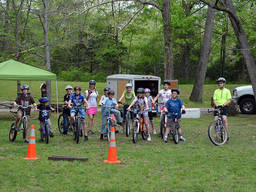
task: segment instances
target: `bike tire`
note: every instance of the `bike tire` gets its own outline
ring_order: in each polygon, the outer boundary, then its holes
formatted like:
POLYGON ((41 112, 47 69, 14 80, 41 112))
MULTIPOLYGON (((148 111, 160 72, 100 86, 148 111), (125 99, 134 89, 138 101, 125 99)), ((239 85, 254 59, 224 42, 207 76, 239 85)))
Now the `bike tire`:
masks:
POLYGON ((144 130, 145 126, 145 124, 143 124, 142 128, 143 126, 142 130, 143 129, 141 132, 142 139, 145 140, 147 139, 147 136, 144 130))
POLYGON ((110 142, 111 136, 111 131, 112 125, 113 127, 112 121, 109 120, 108 122, 107 129, 107 137, 109 142, 110 142))
POLYGON ((174 143, 177 144, 179 143, 179 134, 177 129, 175 126, 173 133, 172 137, 173 136, 174 143))
POLYGON ((48 144, 49 142, 49 134, 50 128, 48 124, 47 124, 44 126, 45 132, 44 136, 45 134, 45 143, 48 144))
POLYGON ((23 123, 23 139, 27 138, 26 137, 27 123, 27 119, 25 122, 25 118, 22 123, 23 123))
POLYGON ((212 121, 214 122, 211 122, 208 128, 208 136, 210 140, 214 145, 219 146, 220 146, 226 143, 227 139, 228 136, 227 131, 223 126, 222 131, 223 132, 219 132, 218 128, 216 128, 216 121, 212 121), (214 133, 216 134, 213 134, 214 133))
POLYGON ((162 118, 161 117, 160 126, 160 133, 162 140, 164 138, 164 134, 166 130, 165 129, 164 120, 166 119, 162 118))
POLYGON ((131 116, 127 114, 130 112, 127 112, 126 119, 126 123, 125 121, 126 125, 126 136, 129 137, 130 133, 130 117, 128 116, 131 116))
POLYGON ((80 135, 80 129, 81 123, 78 119, 78 121, 76 125, 76 133, 75 131, 76 139, 76 143, 78 144, 79 143, 80 135))
POLYGON ((9 133, 9 140, 12 142, 14 142, 16 138, 17 134, 17 129, 16 131, 15 123, 12 123, 9 133))
POLYGON ((61 113, 58 118, 58 127, 60 134, 63 134, 64 130, 63 119, 63 114, 61 113))
POLYGON ((138 134, 139 124, 140 123, 136 122, 133 130, 133 143, 136 143, 138 140, 138 134))

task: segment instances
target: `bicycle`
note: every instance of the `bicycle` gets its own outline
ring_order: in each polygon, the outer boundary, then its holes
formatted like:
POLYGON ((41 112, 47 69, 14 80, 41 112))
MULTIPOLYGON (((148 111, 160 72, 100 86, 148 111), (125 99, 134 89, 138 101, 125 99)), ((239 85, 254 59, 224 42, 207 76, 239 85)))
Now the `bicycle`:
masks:
POLYGON ((84 136, 83 135, 83 132, 81 126, 82 121, 81 118, 82 118, 79 114, 78 116, 79 111, 78 109, 82 109, 82 106, 73 106, 75 107, 71 107, 77 109, 75 114, 74 119, 74 128, 75 126, 74 131, 74 139, 78 145, 80 137, 84 136))
POLYGON ((136 143, 138 140, 138 134, 140 133, 142 137, 143 140, 146 140, 147 138, 147 136, 144 130, 143 123, 144 125, 144 119, 143 114, 139 114, 139 112, 135 110, 134 109, 134 114, 136 114, 135 121, 134 119, 133 134, 133 143, 136 143))
POLYGON ((40 128, 40 137, 42 142, 46 141, 45 142, 47 145, 49 142, 50 128, 50 124, 48 122, 48 118, 49 120, 48 115, 49 117, 48 113, 52 111, 50 110, 37 110, 42 112, 42 117, 44 120, 43 128, 40 128))
MULTIPOLYGON (((127 110, 126 117, 123 118, 125 118, 125 122, 126 136, 129 137, 131 128, 132 121, 131 117, 131 113, 132 112, 128 111, 127 110)), ((117 102, 120 104, 124 105, 124 103, 122 102, 117 102)))
POLYGON ((222 113, 223 108, 218 108, 211 111, 208 108, 208 113, 215 112, 217 113, 218 119, 215 121, 211 122, 208 128, 208 136, 210 140, 214 145, 218 146, 222 145, 226 143, 228 138, 228 132, 224 126, 223 124, 222 113))
MULTIPOLYGON (((63 135, 64 130, 64 126, 63 113, 60 113, 58 119, 58 128, 61 135, 63 135)), ((72 135, 72 132, 74 135, 73 130, 70 126, 69 128, 69 133, 70 131, 72 135)), ((64 108, 66 107, 68 106, 64 106, 64 108)), ((70 125, 69 121, 68 124, 69 125, 70 125)), ((73 126, 74 128, 74 125, 73 126)))
POLYGON ((159 136, 163 139, 165 131, 166 131, 168 116, 168 112, 161 112, 164 110, 162 109, 165 105, 162 103, 160 103, 157 105, 161 107, 160 112, 161 113, 160 116, 160 134, 159 136))
MULTIPOLYGON (((26 113, 26 109, 27 109, 33 106, 34 105, 30 105, 26 107, 21 105, 17 105, 18 109, 17 112, 19 109, 23 110, 22 111, 22 115, 21 119, 16 127, 15 123, 13 123, 12 122, 11 127, 9 131, 9 140, 12 142, 14 142, 16 138, 18 132, 22 130, 23 134, 23 139, 27 138, 26 137, 26 133, 28 128, 28 121, 26 113), (21 129, 21 125, 22 123, 22 127, 21 129)), ((10 111, 12 114, 14 113, 10 111)), ((16 111, 16 115, 17 113, 16 111)))
POLYGON ((108 141, 110 141, 111 135, 111 128, 114 127, 115 127, 115 123, 114 123, 111 115, 111 111, 109 110, 116 108, 113 106, 107 106, 103 105, 102 107, 106 109, 107 109, 106 116, 107 114, 106 127, 108 141))
POLYGON ((173 122, 174 120, 174 127, 172 127, 170 131, 170 135, 171 135, 175 144, 178 144, 179 142, 179 140, 180 136, 178 132, 179 127, 178 118, 177 120, 178 113, 172 113, 172 114, 174 117, 173 122))

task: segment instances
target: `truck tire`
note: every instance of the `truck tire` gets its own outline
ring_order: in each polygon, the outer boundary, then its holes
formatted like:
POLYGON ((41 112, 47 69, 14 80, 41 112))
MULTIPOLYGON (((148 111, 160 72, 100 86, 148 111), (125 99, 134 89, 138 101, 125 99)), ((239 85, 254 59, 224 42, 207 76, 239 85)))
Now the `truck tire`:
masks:
POLYGON ((245 98, 241 100, 239 104, 240 110, 243 114, 252 114, 254 113, 256 108, 254 99, 252 98, 245 98))

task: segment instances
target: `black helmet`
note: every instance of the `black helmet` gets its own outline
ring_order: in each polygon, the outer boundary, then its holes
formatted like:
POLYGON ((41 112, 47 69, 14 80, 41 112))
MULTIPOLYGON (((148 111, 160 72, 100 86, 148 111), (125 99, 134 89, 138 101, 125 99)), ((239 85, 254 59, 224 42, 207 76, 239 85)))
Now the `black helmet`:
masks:
POLYGON ((216 82, 218 83, 221 82, 226 83, 226 79, 223 77, 219 77, 216 82))
POLYGON ((137 93, 145 93, 145 92, 144 88, 138 88, 137 91, 137 93))
POLYGON ((109 91, 110 89, 110 87, 106 86, 104 89, 104 91, 109 91))
POLYGON ((28 90, 29 90, 29 86, 25 84, 21 86, 21 90, 27 89, 28 90))
POLYGON ((166 84, 170 85, 170 81, 168 80, 164 80, 163 84, 165 85, 166 84))
POLYGON ((43 82, 40 86, 41 91, 42 89, 46 89, 46 84, 44 83, 43 82))
POLYGON ((89 85, 96 85, 96 81, 94 80, 90 80, 89 83, 89 85))
POLYGON ((180 93, 178 89, 177 88, 173 88, 172 91, 172 93, 175 92, 179 95, 180 93))
POLYGON ((78 88, 79 91, 81 91, 81 87, 79 86, 75 86, 74 89, 75 92, 78 88))
POLYGON ((115 95, 115 94, 114 90, 109 90, 108 93, 108 95, 115 95))

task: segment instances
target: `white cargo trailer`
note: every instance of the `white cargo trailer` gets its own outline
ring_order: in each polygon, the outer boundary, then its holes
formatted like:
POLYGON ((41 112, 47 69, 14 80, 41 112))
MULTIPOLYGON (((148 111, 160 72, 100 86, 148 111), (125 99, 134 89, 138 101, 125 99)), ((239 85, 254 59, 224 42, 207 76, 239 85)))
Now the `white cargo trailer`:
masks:
POLYGON ((148 75, 140 75, 122 74, 115 74, 107 77, 107 85, 112 89, 115 91, 115 98, 118 99, 120 98, 122 94, 125 89, 125 85, 128 83, 132 83, 133 87, 133 90, 136 94, 136 90, 140 87, 144 88, 148 88, 151 90, 151 94, 154 98, 157 95, 160 90, 161 82, 161 78, 156 76, 148 75))

